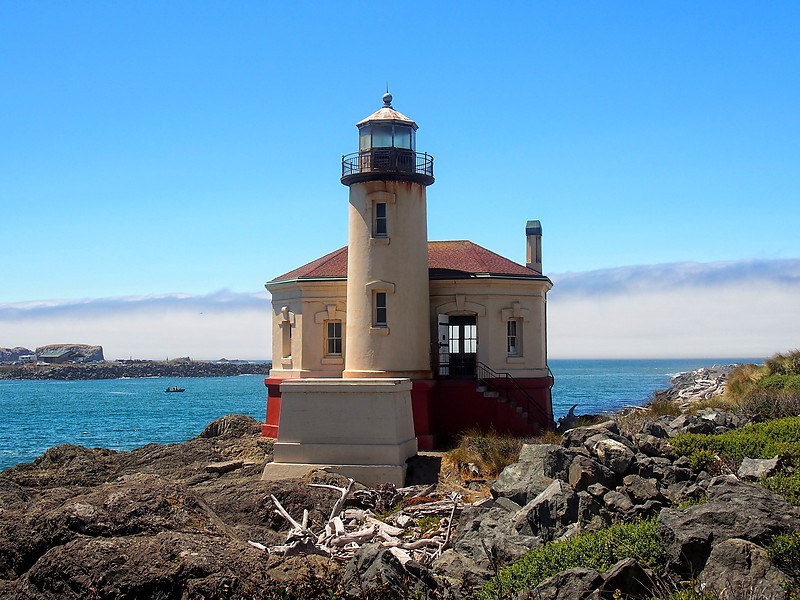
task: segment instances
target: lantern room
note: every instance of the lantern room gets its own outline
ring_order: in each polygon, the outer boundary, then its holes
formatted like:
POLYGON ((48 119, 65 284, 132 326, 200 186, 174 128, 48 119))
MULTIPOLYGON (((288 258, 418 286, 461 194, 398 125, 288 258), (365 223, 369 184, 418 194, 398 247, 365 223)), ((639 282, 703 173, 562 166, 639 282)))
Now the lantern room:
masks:
POLYGON ((391 104, 392 95, 387 92, 383 97, 384 105, 380 110, 357 124, 359 131, 359 151, 365 151, 375 148, 396 148, 414 151, 417 126, 414 122, 392 108, 391 104))
POLYGON ((359 131, 359 151, 342 156, 342 183, 346 185, 359 182, 382 179, 395 179, 415 181, 427 186, 433 183, 433 157, 425 153, 416 153, 416 132, 418 127, 415 122, 397 111, 391 105, 392 95, 387 92, 383 97, 383 106, 377 111, 357 124, 359 131))

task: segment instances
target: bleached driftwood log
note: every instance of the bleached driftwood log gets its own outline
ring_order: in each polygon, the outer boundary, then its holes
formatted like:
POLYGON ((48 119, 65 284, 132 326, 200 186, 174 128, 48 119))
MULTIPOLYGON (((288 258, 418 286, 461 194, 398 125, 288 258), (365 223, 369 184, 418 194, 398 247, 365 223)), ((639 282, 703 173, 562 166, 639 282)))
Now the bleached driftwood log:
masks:
POLYGON ((354 480, 345 488, 324 484, 312 484, 312 486, 331 489, 340 492, 340 497, 334 504, 329 517, 318 535, 308 528, 308 509, 304 510, 301 522, 296 521, 273 495, 269 496, 276 510, 291 526, 285 544, 269 547, 254 541, 248 543, 259 550, 282 555, 311 554, 322 554, 339 561, 348 561, 364 543, 379 542, 404 564, 412 559, 424 564, 429 564, 444 551, 450 543, 454 518, 464 507, 459 494, 451 494, 444 499, 428 498, 435 490, 435 486, 414 494, 415 504, 403 508, 394 517, 396 522, 413 523, 415 519, 425 516, 441 516, 437 527, 424 532, 412 527, 398 527, 379 519, 368 510, 354 509, 343 510, 344 505, 353 490, 354 480))

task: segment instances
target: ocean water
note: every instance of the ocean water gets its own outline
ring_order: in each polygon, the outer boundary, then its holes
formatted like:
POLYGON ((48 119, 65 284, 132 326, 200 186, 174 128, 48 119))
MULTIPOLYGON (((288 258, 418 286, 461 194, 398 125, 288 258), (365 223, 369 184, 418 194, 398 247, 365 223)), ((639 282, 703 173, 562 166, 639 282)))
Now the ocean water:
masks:
MULTIPOLYGON (((127 451, 149 443, 177 443, 198 435, 211 420, 232 413, 241 413, 263 421, 266 408, 266 391, 261 374, 221 378, 156 378, 77 381, 0 381, 0 470, 24 462, 30 462, 52 446, 65 443, 127 451), (165 388, 174 385, 186 388, 184 393, 165 393, 165 388)), ((679 373, 706 366, 744 362, 760 363, 762 359, 684 359, 680 360, 550 360, 556 383, 553 389, 553 407, 556 418, 564 415, 573 404, 577 404, 576 414, 584 414, 616 410, 628 404, 641 405, 657 390, 668 387, 670 378, 679 373)))

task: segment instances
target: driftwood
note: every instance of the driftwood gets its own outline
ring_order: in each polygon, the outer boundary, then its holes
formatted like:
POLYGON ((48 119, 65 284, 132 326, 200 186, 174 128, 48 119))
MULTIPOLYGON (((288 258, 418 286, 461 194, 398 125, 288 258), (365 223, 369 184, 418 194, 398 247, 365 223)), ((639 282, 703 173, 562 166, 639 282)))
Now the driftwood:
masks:
POLYGON ((316 534, 308 526, 308 510, 304 510, 302 519, 298 522, 287 512, 274 495, 269 496, 276 510, 291 526, 283 545, 269 547, 254 541, 248 541, 251 546, 265 552, 287 556, 302 554, 322 554, 338 561, 348 561, 364 543, 378 542, 395 556, 403 564, 413 559, 427 566, 447 548, 451 540, 454 518, 465 508, 459 494, 451 494, 444 498, 434 496, 436 485, 418 491, 413 488, 404 488, 406 499, 413 498, 412 502, 390 517, 396 524, 386 523, 368 510, 354 509, 344 509, 344 504, 353 491, 354 482, 351 478, 346 488, 323 484, 310 484, 314 487, 328 488, 340 492, 340 498, 334 503, 329 516, 320 533, 316 534), (441 516, 436 528, 424 532, 413 526, 420 517, 441 516))

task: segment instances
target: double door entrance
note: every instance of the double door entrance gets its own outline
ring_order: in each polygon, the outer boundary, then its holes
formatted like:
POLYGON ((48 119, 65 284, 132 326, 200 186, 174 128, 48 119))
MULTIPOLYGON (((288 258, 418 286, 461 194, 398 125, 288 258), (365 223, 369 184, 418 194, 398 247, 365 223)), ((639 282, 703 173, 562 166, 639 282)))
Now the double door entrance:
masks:
POLYGON ((477 349, 477 329, 476 316, 458 316, 438 315, 439 376, 454 378, 472 378, 475 372, 477 349))

